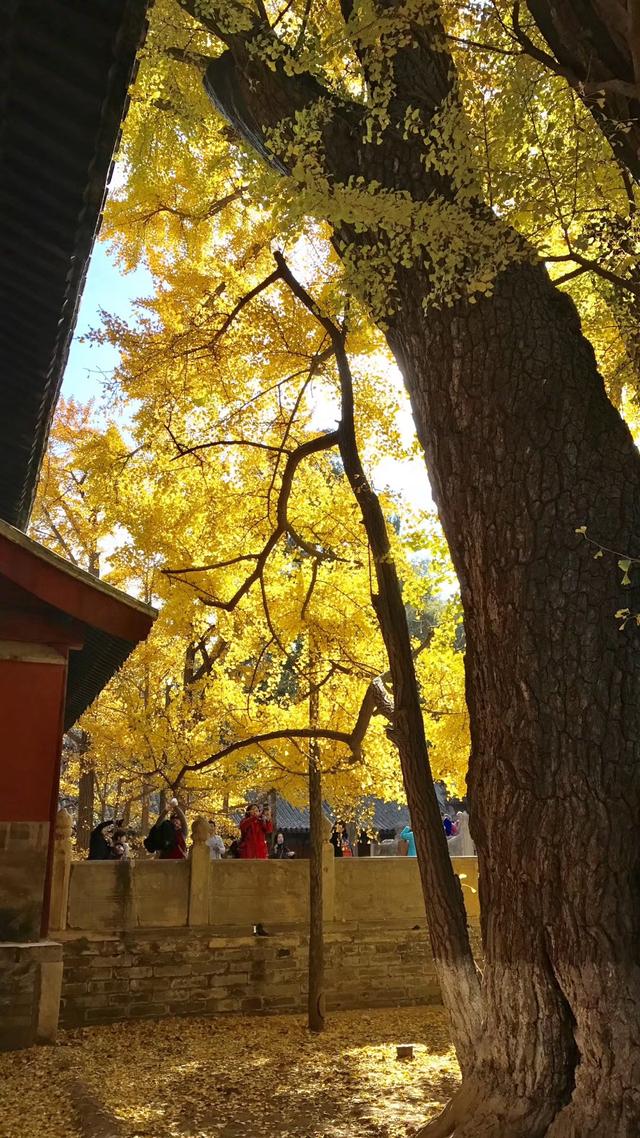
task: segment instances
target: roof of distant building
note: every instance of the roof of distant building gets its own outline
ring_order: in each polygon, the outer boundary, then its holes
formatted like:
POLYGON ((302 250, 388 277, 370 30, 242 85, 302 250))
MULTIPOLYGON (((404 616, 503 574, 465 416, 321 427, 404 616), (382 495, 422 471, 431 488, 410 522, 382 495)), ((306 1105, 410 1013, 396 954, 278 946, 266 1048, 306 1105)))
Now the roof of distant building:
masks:
MULTIPOLYGON (((366 824, 378 832, 400 829, 409 823, 410 817, 407 806, 396 802, 389 802, 370 796, 362 799, 355 808, 356 822, 366 824)), ((309 808, 295 806, 278 794, 276 800, 276 828, 293 833, 309 832, 309 808)), ((333 823, 340 815, 325 801, 322 810, 333 823)), ((440 807, 444 809, 446 800, 443 788, 436 783, 436 791, 440 807)), ((233 812, 232 817, 237 823, 242 816, 242 812, 233 812)), ((261 800, 265 797, 256 795, 261 800)))

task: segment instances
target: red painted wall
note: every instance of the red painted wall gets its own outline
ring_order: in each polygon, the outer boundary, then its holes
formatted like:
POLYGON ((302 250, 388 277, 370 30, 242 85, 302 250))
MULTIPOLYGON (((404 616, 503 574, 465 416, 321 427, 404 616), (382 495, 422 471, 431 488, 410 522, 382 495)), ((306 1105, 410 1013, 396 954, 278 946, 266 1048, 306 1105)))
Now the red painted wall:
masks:
POLYGON ((61 715, 65 692, 66 670, 64 664, 0 660, 0 821, 50 821, 53 793, 57 786, 61 741, 61 715))

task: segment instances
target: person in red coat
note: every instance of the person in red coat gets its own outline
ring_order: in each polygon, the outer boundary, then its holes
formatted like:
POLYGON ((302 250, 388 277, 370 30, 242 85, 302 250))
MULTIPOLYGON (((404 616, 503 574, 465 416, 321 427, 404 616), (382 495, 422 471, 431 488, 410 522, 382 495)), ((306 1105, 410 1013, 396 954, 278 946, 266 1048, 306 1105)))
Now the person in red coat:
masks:
POLYGON ((244 859, 268 859, 268 850, 266 836, 272 832, 273 828, 268 807, 259 808, 257 804, 253 803, 247 806, 246 813, 240 824, 241 837, 240 842, 240 857, 244 859))

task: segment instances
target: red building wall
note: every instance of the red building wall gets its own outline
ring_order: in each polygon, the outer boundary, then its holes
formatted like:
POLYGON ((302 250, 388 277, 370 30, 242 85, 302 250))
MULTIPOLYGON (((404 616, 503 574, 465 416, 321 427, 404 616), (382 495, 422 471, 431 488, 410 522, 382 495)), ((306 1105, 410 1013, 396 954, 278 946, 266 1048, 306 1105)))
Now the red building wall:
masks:
POLYGON ((29 662, 22 660, 0 659, 0 821, 46 822, 50 820, 52 796, 57 788, 58 766, 61 744, 61 719, 65 688, 66 670, 64 658, 58 663, 29 662))

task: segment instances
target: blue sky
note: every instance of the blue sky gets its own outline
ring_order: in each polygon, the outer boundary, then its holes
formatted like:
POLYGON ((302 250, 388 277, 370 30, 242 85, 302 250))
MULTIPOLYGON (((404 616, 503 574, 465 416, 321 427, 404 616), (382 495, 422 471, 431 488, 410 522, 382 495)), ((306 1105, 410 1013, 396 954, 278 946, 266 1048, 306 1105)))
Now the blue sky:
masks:
POLYGON ((83 402, 93 399, 99 401, 102 394, 102 379, 108 378, 118 363, 118 353, 108 345, 99 345, 82 342, 84 336, 92 329, 100 327, 100 308, 123 318, 132 316, 132 303, 135 299, 150 294, 152 287, 152 278, 144 265, 125 275, 109 254, 106 245, 97 242, 94 249, 80 306, 77 324, 63 380, 62 393, 67 398, 72 397, 83 402))

